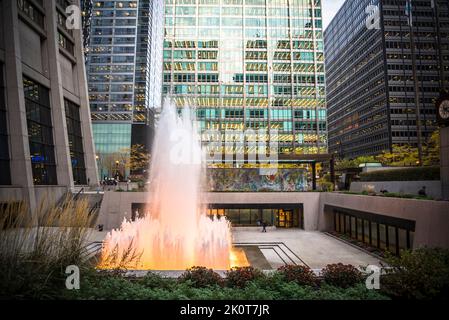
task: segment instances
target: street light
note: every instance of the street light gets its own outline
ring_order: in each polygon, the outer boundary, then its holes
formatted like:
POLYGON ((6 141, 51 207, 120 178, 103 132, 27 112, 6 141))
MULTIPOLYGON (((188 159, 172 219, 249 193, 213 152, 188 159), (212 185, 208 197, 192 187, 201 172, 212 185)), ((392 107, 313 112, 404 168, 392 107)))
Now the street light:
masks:
POLYGON ((115 174, 117 181, 119 177, 118 165, 119 167, 119 160, 117 160, 115 161, 116 167, 116 176, 115 174))

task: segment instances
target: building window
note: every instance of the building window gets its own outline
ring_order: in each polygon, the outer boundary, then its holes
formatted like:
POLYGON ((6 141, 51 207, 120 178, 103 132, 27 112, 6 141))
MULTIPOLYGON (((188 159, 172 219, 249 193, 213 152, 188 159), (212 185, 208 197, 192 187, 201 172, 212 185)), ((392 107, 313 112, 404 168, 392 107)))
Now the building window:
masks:
POLYGON ((0 174, 0 185, 11 185, 10 165, 10 161, 8 141, 8 137, 6 115, 6 110, 5 93, 6 91, 4 83, 3 74, 3 65, 0 64, 0 174))
POLYGON ((24 77, 23 83, 27 116, 27 121, 32 170, 34 183, 36 185, 57 185, 55 156, 54 151, 53 137, 49 93, 48 89, 30 79, 24 77))
POLYGON ((359 212, 353 213, 348 213, 336 210, 334 212, 334 230, 337 234, 344 235, 344 238, 350 238, 356 241, 359 246, 374 248, 377 252, 388 251, 398 256, 402 250, 411 249, 413 246, 414 227, 414 222, 407 220, 382 216, 359 212), (388 221, 385 223, 382 221, 388 221))
POLYGON ((66 99, 64 101, 66 118, 68 139, 69 145, 72 168, 74 184, 77 185, 83 185, 87 184, 84 157, 81 126, 79 106, 70 101, 66 99))
POLYGON ((224 216, 231 222, 233 226, 258 226, 262 222, 264 222, 268 225, 283 228, 304 228, 304 219, 303 210, 301 207, 288 209, 276 208, 272 208, 268 205, 263 205, 244 208, 230 208, 220 207, 216 208, 215 205, 212 205, 207 211, 207 215, 211 217, 218 215, 220 216, 224 216))
POLYGON ((40 27, 44 30, 44 16, 42 12, 36 8, 36 7, 31 1, 27 0, 17 0, 17 5, 20 12, 21 12, 33 21, 40 27))
POLYGON ((58 41, 59 45, 67 51, 72 55, 74 55, 74 44, 65 36, 60 32, 58 30, 58 41))

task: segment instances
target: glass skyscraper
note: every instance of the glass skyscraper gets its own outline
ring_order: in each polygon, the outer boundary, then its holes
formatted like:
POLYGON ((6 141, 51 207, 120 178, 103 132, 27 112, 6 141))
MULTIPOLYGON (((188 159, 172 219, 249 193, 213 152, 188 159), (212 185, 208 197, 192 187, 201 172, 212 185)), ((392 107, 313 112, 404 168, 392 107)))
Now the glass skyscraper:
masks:
POLYGON ((420 125, 422 145, 426 143, 437 128, 435 109, 435 103, 441 92, 449 90, 449 2, 445 0, 430 0, 412 1, 412 28, 406 14, 406 0, 364 0, 362 1, 346 1, 325 32, 329 137, 329 150, 343 158, 353 158, 369 155, 377 155, 385 151, 391 151, 395 145, 418 146, 418 123, 420 125), (370 6, 378 9, 379 27, 367 28, 367 15, 365 11, 370 6), (413 73, 412 43, 415 43, 416 75, 416 85, 413 73), (418 108, 416 102, 416 95, 419 99, 418 108), (412 41, 411 30, 414 36, 412 41))
MULTIPOLYGON (((276 129, 279 141, 278 147, 281 154, 296 155, 327 153, 325 87, 321 0, 165 0, 165 24, 163 93, 171 95, 179 109, 187 105, 195 107, 199 126, 203 132, 207 130, 217 130, 276 129)), ((254 151, 244 146, 229 149, 220 146, 222 153, 248 153, 254 151)), ((202 134, 203 141, 209 141, 209 136, 202 134)), ((225 140, 224 133, 219 139, 225 140)))
POLYGON ((111 170, 111 165, 103 162, 113 162, 123 166, 126 161, 131 146, 137 144, 143 145, 149 149, 154 118, 153 110, 160 107, 162 82, 163 0, 128 0, 100 1, 94 0, 92 4, 92 15, 90 25, 91 30, 87 68, 94 138, 101 176, 114 174, 111 170))

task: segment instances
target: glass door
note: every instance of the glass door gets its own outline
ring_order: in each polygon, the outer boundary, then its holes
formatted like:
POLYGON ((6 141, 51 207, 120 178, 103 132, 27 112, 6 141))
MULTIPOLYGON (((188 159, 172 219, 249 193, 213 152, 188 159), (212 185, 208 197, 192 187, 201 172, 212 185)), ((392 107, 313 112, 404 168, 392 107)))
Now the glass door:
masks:
POLYGON ((293 210, 287 210, 279 209, 277 215, 278 227, 283 228, 292 228, 293 226, 293 210))

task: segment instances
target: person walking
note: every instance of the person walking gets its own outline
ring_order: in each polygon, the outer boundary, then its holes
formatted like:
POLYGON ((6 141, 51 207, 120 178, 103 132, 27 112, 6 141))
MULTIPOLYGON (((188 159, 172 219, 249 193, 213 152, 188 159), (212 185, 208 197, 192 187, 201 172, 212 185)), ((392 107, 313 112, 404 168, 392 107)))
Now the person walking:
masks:
POLYGON ((267 224, 264 220, 262 223, 262 228, 263 226, 262 232, 266 233, 267 231, 266 229, 267 225, 267 224))

